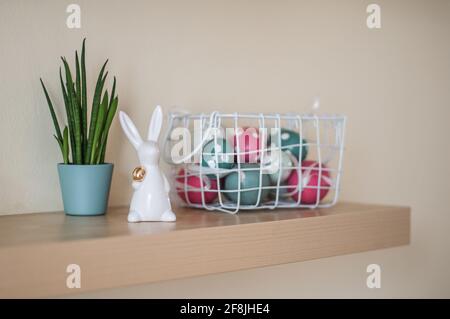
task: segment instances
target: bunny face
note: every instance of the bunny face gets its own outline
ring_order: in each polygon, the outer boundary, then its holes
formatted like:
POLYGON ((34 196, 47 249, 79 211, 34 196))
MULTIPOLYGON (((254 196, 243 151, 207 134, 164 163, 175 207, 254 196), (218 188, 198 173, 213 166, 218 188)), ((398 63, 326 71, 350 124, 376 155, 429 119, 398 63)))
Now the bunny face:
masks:
POLYGON ((150 166, 158 165, 159 161, 160 154, 159 150, 158 145, 156 142, 150 141, 144 141, 139 147, 137 151, 138 151, 138 155, 141 165, 150 166))
POLYGON ((158 144, 158 139, 162 125, 163 120, 161 107, 157 105, 152 115, 149 126, 147 140, 143 140, 133 122, 125 112, 121 111, 119 117, 122 128, 126 136, 137 151, 139 159, 142 165, 152 166, 153 165, 158 165, 160 156, 158 144))

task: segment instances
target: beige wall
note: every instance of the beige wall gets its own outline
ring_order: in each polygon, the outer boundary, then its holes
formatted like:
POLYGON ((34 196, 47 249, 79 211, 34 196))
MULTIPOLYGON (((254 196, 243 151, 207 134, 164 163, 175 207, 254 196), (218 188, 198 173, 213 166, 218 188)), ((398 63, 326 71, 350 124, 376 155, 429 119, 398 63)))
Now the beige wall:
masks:
MULTIPOLYGON (((450 0, 334 1, 217 1, 213 0, 197 1, 12 1, 0 0, 0 131, 1 141, 0 164, 0 211, 5 214, 62 209, 55 164, 61 157, 52 136, 51 122, 38 80, 41 75, 47 82, 52 95, 60 102, 57 78, 60 55, 70 55, 87 35, 89 80, 93 83, 99 65, 106 56, 110 58, 110 72, 117 75, 121 109, 126 110, 143 131, 154 104, 161 103, 166 109, 176 104, 193 111, 227 110, 308 112, 313 95, 320 94, 324 111, 348 114, 347 148, 345 158, 342 198, 355 201, 410 205, 412 209, 412 246, 295 264, 176 281, 91 294, 85 296, 184 297, 450 297, 450 238, 448 228, 450 224, 449 168, 450 72, 450 0), (365 287, 365 268, 370 262, 382 265, 382 289, 370 290, 365 287), (71 2, 80 3, 82 10, 82 30, 70 30, 65 27, 66 7, 71 2), (370 30, 365 26, 366 6, 372 2, 380 3, 382 11, 382 29, 370 30)), ((116 164, 111 201, 111 205, 126 204, 130 196, 128 174, 136 162, 135 153, 123 136, 115 121, 107 157, 116 164)))

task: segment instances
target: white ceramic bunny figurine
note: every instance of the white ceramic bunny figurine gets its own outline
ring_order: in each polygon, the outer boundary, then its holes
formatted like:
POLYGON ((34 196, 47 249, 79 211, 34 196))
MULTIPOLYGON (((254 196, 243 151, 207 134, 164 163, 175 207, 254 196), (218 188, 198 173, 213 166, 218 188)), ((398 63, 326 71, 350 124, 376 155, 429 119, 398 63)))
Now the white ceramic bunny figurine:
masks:
POLYGON ((159 159, 160 155, 158 143, 158 139, 162 125, 163 117, 161 107, 157 106, 154 111, 149 126, 147 141, 143 141, 133 122, 126 113, 121 111, 119 115, 121 125, 124 132, 133 146, 137 151, 138 156, 141 166, 136 168, 133 172, 133 180, 132 185, 134 189, 134 193, 131 202, 128 217, 128 222, 155 221, 176 221, 176 216, 172 211, 169 196, 170 187, 167 179, 159 167, 159 159))

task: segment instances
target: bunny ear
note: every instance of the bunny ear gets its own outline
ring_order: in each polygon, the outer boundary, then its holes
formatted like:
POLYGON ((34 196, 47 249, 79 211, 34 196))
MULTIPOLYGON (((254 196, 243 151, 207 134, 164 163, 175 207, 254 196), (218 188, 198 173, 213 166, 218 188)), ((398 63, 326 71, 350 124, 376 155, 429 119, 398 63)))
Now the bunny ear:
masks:
POLYGON ((161 106, 158 105, 153 112, 151 120, 149 125, 148 136, 148 140, 150 141, 157 142, 161 129, 163 120, 163 116, 161 106))
POLYGON ((119 115, 120 121, 120 123, 124 132, 133 146, 137 149, 142 143, 142 139, 137 129, 132 121, 125 112, 121 111, 120 111, 119 115))

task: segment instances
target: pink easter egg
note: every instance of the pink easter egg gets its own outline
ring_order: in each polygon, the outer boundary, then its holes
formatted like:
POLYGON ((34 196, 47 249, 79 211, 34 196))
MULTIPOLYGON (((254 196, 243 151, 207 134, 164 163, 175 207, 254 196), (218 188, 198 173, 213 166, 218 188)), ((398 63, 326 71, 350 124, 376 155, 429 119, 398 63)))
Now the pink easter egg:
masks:
POLYGON ((207 175, 203 176, 203 190, 200 176, 191 175, 185 176, 183 168, 178 173, 176 180, 177 184, 176 188, 178 194, 183 201, 188 202, 188 201, 193 204, 202 204, 202 191, 203 191, 205 203, 206 204, 212 203, 218 196, 217 188, 217 182, 215 179, 211 179, 206 176, 207 175), (187 188, 187 191, 185 191, 185 184, 187 188))
POLYGON ((250 127, 238 128, 233 140, 234 144, 235 152, 242 154, 238 155, 241 163, 257 163, 260 156, 260 151, 259 153, 261 143, 260 138, 259 130, 257 128, 250 127), (239 142, 239 150, 238 147, 238 140, 239 142))
MULTIPOLYGON (((302 162, 302 185, 303 185, 301 197, 301 204, 316 204, 318 192, 317 193, 317 188, 319 184, 319 173, 320 167, 319 163, 314 161, 307 160, 302 162)), ((299 180, 297 170, 293 170, 287 181, 288 185, 294 186, 292 188, 288 188, 288 192, 295 192, 292 196, 295 201, 298 201, 299 195, 299 180)), ((323 170, 326 169, 326 166, 322 164, 322 171, 321 176, 320 187, 331 187, 331 182, 329 171, 323 170)), ((327 194, 329 190, 328 188, 321 188, 319 193, 320 195, 319 201, 323 199, 327 194)))

